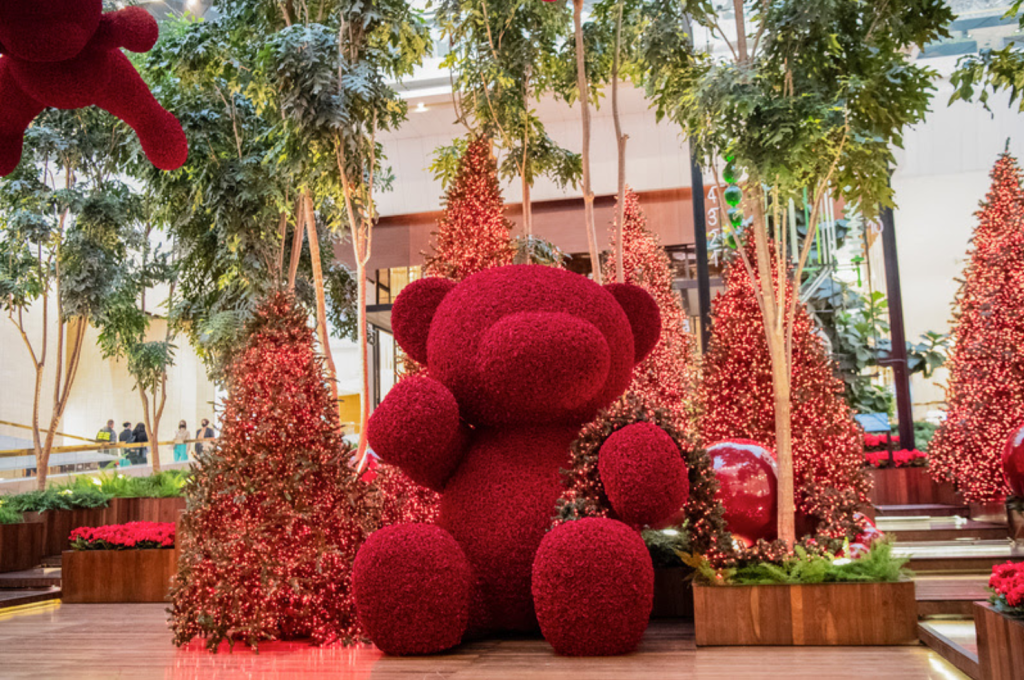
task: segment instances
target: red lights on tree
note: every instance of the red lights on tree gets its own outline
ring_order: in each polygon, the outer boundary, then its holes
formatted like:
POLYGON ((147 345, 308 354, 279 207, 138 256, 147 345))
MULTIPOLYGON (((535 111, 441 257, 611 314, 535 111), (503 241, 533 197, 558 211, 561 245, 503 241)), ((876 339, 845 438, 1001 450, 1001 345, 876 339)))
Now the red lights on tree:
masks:
MULTIPOLYGON (((832 364, 804 306, 797 303, 794 321, 792 348, 792 421, 796 512, 810 514, 820 520, 819 530, 827 534, 838 534, 849 521, 858 502, 866 502, 867 482, 861 469, 863 462, 863 436, 844 400, 842 383, 833 373, 832 364)), ((700 393, 702 407, 701 432, 704 441, 712 442, 736 438, 750 439, 769 447, 775 446, 775 421, 771 363, 762 317, 748 273, 737 257, 725 268, 726 290, 713 301, 711 342, 704 360, 704 372, 700 393)), ((779 281, 774 261, 771 268, 773 281, 779 281)), ((755 262, 754 248, 748 248, 748 257, 755 262)), ((787 285, 787 302, 793 291, 787 285)))
POLYGON ((368 487, 347 464, 351 453, 341 439, 338 414, 325 380, 322 357, 316 352, 313 331, 307 326, 307 316, 286 293, 275 294, 259 308, 249 329, 248 343, 229 371, 229 398, 225 401, 220 440, 212 449, 200 455, 187 491, 189 510, 183 515, 179 569, 172 588, 171 626, 178 646, 202 636, 212 650, 224 639, 255 645, 264 640, 310 638, 318 644, 354 639, 360 634, 350 584, 352 563, 374 517, 368 487))
POLYGON ((497 167, 489 137, 479 136, 470 142, 462 157, 458 172, 445 197, 445 207, 439 223, 433 255, 427 258, 424 274, 460 281, 470 275, 489 268, 511 264, 515 254, 515 247, 510 235, 512 224, 505 216, 504 201, 497 175, 497 167))
MULTIPOLYGON (((628 391, 638 396, 651 412, 656 408, 665 409, 670 414, 674 427, 686 434, 692 434, 691 414, 696 383, 693 359, 694 346, 693 337, 686 325, 687 319, 678 294, 672 287, 673 277, 670 262, 656 235, 647 229, 645 216, 636 193, 627 189, 625 203, 623 226, 623 254, 625 281, 645 289, 657 302, 661 315, 661 335, 653 350, 644 361, 635 368, 628 391)), ((610 258, 606 264, 605 280, 617 280, 616 238, 613 234, 610 258)))
POLYGON ((963 282, 955 301, 955 325, 948 367, 949 380, 946 392, 947 418, 929 444, 930 467, 936 479, 954 483, 969 503, 997 500, 1008 492, 1000 457, 1008 437, 1024 420, 1024 314, 1024 199, 1018 162, 1008 153, 1001 154, 991 173, 992 185, 980 210, 963 282))

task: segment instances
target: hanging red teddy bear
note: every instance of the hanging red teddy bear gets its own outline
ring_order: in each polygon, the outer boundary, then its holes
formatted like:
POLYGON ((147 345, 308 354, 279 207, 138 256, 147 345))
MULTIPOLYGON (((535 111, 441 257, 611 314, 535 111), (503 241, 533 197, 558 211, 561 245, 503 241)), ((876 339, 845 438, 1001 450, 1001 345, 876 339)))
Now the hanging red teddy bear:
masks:
POLYGON ((24 131, 45 108, 73 109, 96 105, 118 117, 134 129, 148 158, 158 169, 173 170, 184 164, 188 151, 186 138, 178 120, 158 103, 121 48, 141 53, 150 50, 158 39, 158 24, 144 8, 133 7, 103 14, 101 0, 0 0, 0 169, 0 176, 9 175, 21 160, 24 131))

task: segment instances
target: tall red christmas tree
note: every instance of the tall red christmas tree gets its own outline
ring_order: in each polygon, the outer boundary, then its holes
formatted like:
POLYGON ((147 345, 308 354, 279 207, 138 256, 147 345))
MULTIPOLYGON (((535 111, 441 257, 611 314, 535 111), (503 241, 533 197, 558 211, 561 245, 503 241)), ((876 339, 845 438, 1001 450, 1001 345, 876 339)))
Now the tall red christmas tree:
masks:
MULTIPOLYGON (((623 254, 625 282, 637 285, 648 291, 658 303, 661 313, 662 329, 659 341, 648 357, 635 368, 628 391, 638 397, 649 409, 660 408, 668 412, 674 427, 682 433, 688 435, 693 433, 692 413, 696 383, 693 357, 694 347, 693 336, 687 329, 687 319, 678 294, 672 287, 673 279, 670 261, 657 236, 647 229, 646 220, 636 192, 626 189, 623 228, 623 254)), ((613 233, 610 257, 605 266, 605 281, 616 280, 617 228, 613 233)))
POLYGON ((200 454, 187 490, 188 509, 183 517, 179 569, 172 588, 171 627, 180 646, 199 636, 213 649, 224 639, 255 645, 264 640, 310 638, 319 644, 356 639, 359 631, 350 585, 351 564, 374 518, 370 487, 357 479, 349 464, 350 451, 341 439, 338 415, 325 380, 322 357, 316 352, 313 331, 307 326, 307 316, 286 293, 276 293, 260 306, 250 327, 247 345, 230 369, 220 440, 213 448, 200 454))
POLYGON ((948 363, 947 418, 929 444, 929 467, 937 480, 953 482, 968 502, 987 502, 1003 497, 1009 491, 1003 478, 1000 454, 1010 433, 1024 422, 1024 251, 1024 200, 1020 168, 1010 153, 1002 153, 991 172, 992 185, 977 214, 978 221, 962 284, 955 301, 953 341, 948 363))
MULTIPOLYGON (((460 167, 445 197, 433 254, 428 256, 424 269, 425 275, 443 277, 458 281, 487 268, 512 264, 515 254, 515 246, 511 237, 512 223, 506 218, 503 197, 497 175, 497 167, 490 138, 479 136, 471 140, 460 161, 460 167)), ((433 522, 439 514, 439 495, 415 483, 399 470, 386 464, 379 464, 376 479, 382 495, 381 526, 402 522, 433 522)), ((409 358, 406 367, 406 375, 419 374, 424 370, 409 358)))
MULTIPOLYGON (((861 469, 863 462, 863 436, 843 398, 843 384, 833 373, 833 365, 804 305, 797 303, 793 327, 792 422, 796 499, 797 509, 820 518, 828 531, 849 520, 849 514, 859 502, 866 501, 867 481, 861 469)), ((711 342, 704 359, 700 398, 703 410, 700 425, 702 438, 707 445, 729 438, 749 438, 772 448, 775 444, 775 423, 771 365, 763 321, 749 274, 738 257, 733 259, 724 271, 726 290, 713 301, 711 342)), ((756 272, 757 265, 754 248, 746 249, 756 272)), ((778 282, 776 263, 772 262, 772 280, 778 282)), ((793 294, 791 284, 787 288, 787 302, 793 294)))
POLYGON ((511 264, 515 254, 515 247, 511 237, 512 224, 505 216, 504 202, 497 175, 497 168, 490 139, 479 135, 470 142, 461 159, 459 170, 444 199, 445 206, 440 220, 433 254, 426 260, 425 271, 426 276, 439 276, 459 281, 474 273, 493 267, 511 264))

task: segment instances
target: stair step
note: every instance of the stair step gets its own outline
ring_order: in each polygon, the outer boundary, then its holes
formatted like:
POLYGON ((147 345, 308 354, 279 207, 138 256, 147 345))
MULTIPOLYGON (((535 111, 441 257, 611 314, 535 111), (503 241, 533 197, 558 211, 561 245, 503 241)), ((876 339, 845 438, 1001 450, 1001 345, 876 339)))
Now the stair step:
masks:
POLYGON ((924 504, 920 505, 876 505, 877 517, 918 517, 955 516, 968 517, 970 512, 969 506, 963 505, 924 504))
POLYGON ((989 578, 988 573, 968 574, 950 574, 922 573, 915 577, 915 588, 919 617, 924 618, 939 616, 957 616, 968 619, 973 618, 973 602, 987 599, 989 594, 986 588, 989 578))
POLYGON ((62 566, 62 555, 53 555, 51 556, 46 556, 42 558, 42 567, 54 567, 58 568, 62 566))
POLYGON ((936 652, 947 661, 974 680, 981 680, 981 671, 978 659, 977 647, 973 619, 955 621, 929 622, 921 622, 918 626, 919 640, 936 652))
POLYGON ((993 566, 1009 561, 1024 561, 1024 548, 1016 546, 1008 540, 975 540, 971 541, 954 541, 904 542, 895 544, 892 554, 911 558, 907 568, 919 572, 947 572, 988 574, 993 566))
POLYGON ((1008 538, 1008 528, 1004 525, 986 522, 982 522, 956 517, 908 517, 891 516, 876 518, 877 527, 886 534, 894 536, 901 542, 925 541, 998 540, 1008 538))
POLYGON ((15 572, 0 573, 0 590, 14 589, 61 587, 61 568, 39 568, 30 570, 15 572))
POLYGON ((58 600, 61 596, 62 592, 60 588, 47 588, 40 589, 0 590, 0 616, 2 616, 5 609, 31 604, 53 600, 58 600))

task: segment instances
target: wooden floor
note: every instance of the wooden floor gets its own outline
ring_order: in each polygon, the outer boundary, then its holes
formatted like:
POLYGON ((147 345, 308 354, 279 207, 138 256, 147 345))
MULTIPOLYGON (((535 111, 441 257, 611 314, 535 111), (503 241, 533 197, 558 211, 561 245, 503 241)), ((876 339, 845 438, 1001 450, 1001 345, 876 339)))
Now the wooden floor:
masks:
POLYGON ((692 623, 654 621, 638 653, 622 657, 579 659, 557 657, 542 639, 495 640, 465 645, 452 654, 414 658, 384 658, 373 646, 316 648, 297 643, 279 643, 262 646, 259 655, 240 647, 233 653, 209 654, 200 645, 180 651, 171 645, 163 605, 67 605, 49 604, 19 612, 0 613, 0 675, 4 680, 64 678, 83 680, 122 678, 202 679, 261 678, 275 680, 328 677, 391 680, 505 678, 550 678, 591 680, 693 678, 701 680, 730 680, 735 678, 840 679, 884 678, 949 680, 966 677, 926 647, 845 648, 694 648, 692 623))

